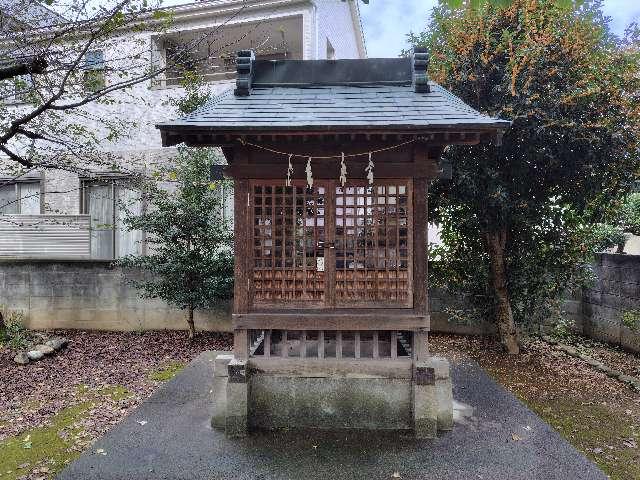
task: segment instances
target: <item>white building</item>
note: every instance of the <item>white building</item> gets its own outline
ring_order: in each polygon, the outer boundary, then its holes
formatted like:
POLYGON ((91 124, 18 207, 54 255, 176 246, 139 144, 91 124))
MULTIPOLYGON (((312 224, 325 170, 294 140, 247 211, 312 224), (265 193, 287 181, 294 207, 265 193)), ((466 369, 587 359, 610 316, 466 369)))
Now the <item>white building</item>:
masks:
MULTIPOLYGON (((148 45, 148 65, 163 66, 167 53, 181 44, 199 38, 207 38, 192 52, 195 57, 208 59, 199 67, 214 95, 231 87, 235 79, 235 51, 242 49, 255 49, 259 59, 334 59, 367 57, 357 0, 213 0, 170 7, 173 19, 170 27, 163 35, 150 31, 124 33, 113 46, 89 52, 86 59, 102 82, 109 82, 109 63, 119 61, 134 43, 148 45)), ((112 175, 106 171, 90 178, 59 170, 48 170, 40 172, 31 172, 18 180, 9 182, 0 170, 0 257, 81 258, 112 259, 130 253, 143 253, 144 247, 143 235, 135 232, 127 232, 120 228, 119 200, 132 196, 122 185, 122 174, 112 175)), ((168 103, 169 99, 184 96, 184 90, 180 85, 180 71, 170 68, 165 74, 136 86, 113 106, 92 104, 87 108, 95 119, 114 116, 137 123, 134 133, 116 143, 105 144, 104 149, 115 153, 135 167, 145 168, 156 162, 166 162, 175 151, 161 147, 160 136, 154 124, 176 117, 176 108, 168 103)), ((90 127, 99 131, 101 124, 97 121, 90 127)))

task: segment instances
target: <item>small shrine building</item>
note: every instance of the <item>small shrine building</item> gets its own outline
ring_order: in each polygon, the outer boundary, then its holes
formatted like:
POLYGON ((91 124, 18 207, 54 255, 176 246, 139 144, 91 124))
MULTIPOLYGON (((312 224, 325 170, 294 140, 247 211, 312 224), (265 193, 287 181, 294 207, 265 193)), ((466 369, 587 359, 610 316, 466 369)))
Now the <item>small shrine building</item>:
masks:
POLYGON ((252 428, 343 428, 413 430, 418 437, 434 437, 437 431, 452 428, 452 393, 447 360, 430 356, 428 345, 429 319, 427 279, 427 195, 429 183, 441 174, 440 158, 446 145, 498 142, 510 122, 482 115, 427 77, 428 53, 417 48, 409 58, 341 60, 256 60, 252 51, 238 52, 236 86, 184 118, 158 125, 164 145, 219 146, 227 159, 226 175, 234 180, 235 278, 233 313, 234 345, 232 355, 221 355, 215 361, 213 424, 226 429, 228 436, 242 436, 252 428))

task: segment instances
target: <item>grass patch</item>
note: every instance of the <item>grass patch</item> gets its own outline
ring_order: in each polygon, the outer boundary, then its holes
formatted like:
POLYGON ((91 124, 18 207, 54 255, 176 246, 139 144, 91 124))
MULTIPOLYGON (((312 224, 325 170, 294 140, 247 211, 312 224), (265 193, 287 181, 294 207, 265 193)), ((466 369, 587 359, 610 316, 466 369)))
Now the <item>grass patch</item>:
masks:
POLYGON ((161 367, 155 370, 148 375, 148 378, 153 381, 160 382, 165 382, 171 379, 185 367, 185 364, 180 362, 172 362, 161 367))
POLYGON ((78 457, 81 453, 71 449, 74 442, 74 437, 82 431, 82 427, 76 426, 77 422, 85 418, 93 403, 89 402, 85 402, 65 408, 51 419, 51 425, 34 429, 0 442, 0 480, 14 480, 27 474, 41 462, 46 461, 46 466, 49 470, 46 474, 51 477, 60 471, 71 461, 78 457))

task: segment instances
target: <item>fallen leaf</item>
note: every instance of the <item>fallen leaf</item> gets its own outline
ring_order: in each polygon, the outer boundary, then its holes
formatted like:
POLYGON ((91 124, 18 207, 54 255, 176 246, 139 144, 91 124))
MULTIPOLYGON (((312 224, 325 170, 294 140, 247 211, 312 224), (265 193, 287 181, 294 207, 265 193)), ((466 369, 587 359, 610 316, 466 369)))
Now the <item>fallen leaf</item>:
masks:
POLYGON ((512 433, 512 439, 515 441, 521 441, 522 439, 521 437, 514 433, 512 433))
POLYGON ((96 454, 106 455, 106 454, 105 450, 100 448, 96 450, 96 454))

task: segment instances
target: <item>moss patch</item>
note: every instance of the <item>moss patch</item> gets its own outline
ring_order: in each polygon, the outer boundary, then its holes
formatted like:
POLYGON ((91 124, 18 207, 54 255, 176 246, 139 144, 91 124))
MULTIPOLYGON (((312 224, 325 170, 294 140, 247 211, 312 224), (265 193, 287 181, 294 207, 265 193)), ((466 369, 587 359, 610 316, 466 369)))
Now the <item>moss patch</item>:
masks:
POLYGON ((82 432, 82 428, 76 424, 85 417, 92 406, 91 402, 85 402, 65 408, 51 419, 51 425, 34 429, 0 442, 0 480, 14 480, 27 474, 35 468, 41 468, 41 472, 51 478, 65 467, 71 461, 79 456, 80 452, 72 450, 75 436, 82 432), (47 470, 42 472, 42 466, 47 470), (43 465, 39 465, 43 462, 47 463, 43 465))
POLYGON ((80 399, 85 400, 99 400, 104 399, 105 396, 112 400, 117 401, 127 398, 133 394, 124 387, 119 385, 106 386, 101 388, 93 389, 87 385, 81 384, 76 387, 76 391, 80 399))
POLYGON ((116 385, 93 389, 87 385, 76 386, 77 397, 82 403, 65 408, 50 419, 50 426, 41 427, 23 432, 19 435, 5 439, 0 444, 0 480, 12 480, 22 477, 37 468, 40 476, 47 476, 51 479, 70 462, 79 456, 80 452, 73 449, 75 439, 78 435, 83 433, 83 429, 79 424, 81 420, 85 419, 92 408, 107 400, 119 401, 132 395, 126 388, 116 385))
POLYGON ((132 394, 130 391, 123 387, 118 385, 114 385, 116 386, 111 386, 102 388, 97 391, 98 395, 103 396, 107 396, 116 401, 122 400, 131 396, 132 394))
POLYGON ((621 480, 640 479, 640 429, 633 425, 633 417, 616 407, 605 402, 574 397, 566 393, 556 396, 543 396, 534 394, 523 387, 522 380, 518 378, 517 372, 503 368, 489 367, 484 369, 499 383, 509 390, 519 399, 563 436, 572 445, 592 461, 613 480, 621 480))
POLYGON ((567 399, 555 399, 542 402, 536 401, 525 401, 528 405, 532 409, 573 445, 600 467, 613 480, 640 479, 640 451, 638 447, 640 443, 640 432, 633 430, 629 416, 610 410, 606 405, 581 403, 567 399))
POLYGON ((180 362, 171 362, 173 363, 166 364, 160 368, 152 372, 147 376, 150 380, 158 382, 163 382, 167 381, 171 379, 185 367, 185 364, 180 362))

